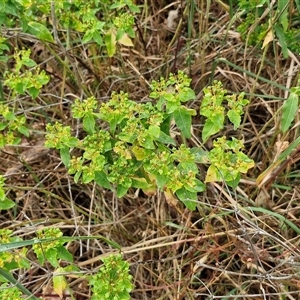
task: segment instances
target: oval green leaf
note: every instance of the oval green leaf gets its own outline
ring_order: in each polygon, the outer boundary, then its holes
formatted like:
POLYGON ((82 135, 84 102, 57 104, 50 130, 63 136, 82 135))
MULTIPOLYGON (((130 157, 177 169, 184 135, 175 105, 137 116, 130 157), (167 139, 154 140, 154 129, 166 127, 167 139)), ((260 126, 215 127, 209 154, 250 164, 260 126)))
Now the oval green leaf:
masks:
POLYGON ((28 22, 28 29, 29 33, 30 33, 39 39, 43 40, 44 41, 53 42, 53 38, 50 32, 47 27, 40 23, 32 21, 28 22))
POLYGON ((292 123, 295 118, 298 107, 299 98, 297 94, 292 92, 289 97, 284 103, 282 107, 282 117, 281 121, 280 128, 284 134, 288 129, 289 129, 292 123))

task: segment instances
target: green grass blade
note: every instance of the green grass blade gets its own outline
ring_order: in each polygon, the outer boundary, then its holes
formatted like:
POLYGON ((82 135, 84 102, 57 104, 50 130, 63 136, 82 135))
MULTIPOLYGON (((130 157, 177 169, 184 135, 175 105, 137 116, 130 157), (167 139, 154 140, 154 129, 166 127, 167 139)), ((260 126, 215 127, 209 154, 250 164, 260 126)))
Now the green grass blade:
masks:
POLYGON ((27 299, 33 300, 37 300, 40 298, 37 298, 28 290, 21 284, 7 271, 1 268, 0 269, 0 275, 1 275, 6 279, 12 284, 18 288, 21 292, 30 297, 26 298, 27 299))
POLYGON ((299 235, 300 235, 300 228, 292 222, 285 217, 280 214, 273 211, 271 211, 262 207, 247 207, 249 208, 244 208, 249 211, 253 211, 260 212, 266 215, 270 215, 278 219, 282 222, 289 226, 292 229, 299 235))
POLYGON ((252 77, 260 80, 271 85, 272 86, 276 87, 282 90, 290 90, 284 86, 260 76, 257 76, 257 74, 250 72, 232 63, 224 58, 219 58, 218 61, 222 62, 236 69, 237 70, 242 72, 252 77))

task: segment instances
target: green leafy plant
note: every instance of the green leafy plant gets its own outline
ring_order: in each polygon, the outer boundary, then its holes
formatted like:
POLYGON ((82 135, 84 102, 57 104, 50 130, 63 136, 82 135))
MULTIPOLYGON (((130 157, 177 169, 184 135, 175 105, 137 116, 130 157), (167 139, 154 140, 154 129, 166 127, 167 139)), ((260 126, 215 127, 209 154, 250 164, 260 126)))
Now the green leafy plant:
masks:
POLYGON ((14 93, 13 97, 17 95, 17 94, 22 95, 27 92, 32 98, 36 98, 38 95, 42 87, 48 83, 50 78, 43 69, 42 72, 37 66, 35 61, 30 58, 31 50, 25 50, 17 51, 14 56, 15 62, 15 67, 13 71, 9 71, 4 74, 5 78, 4 85, 8 86, 14 93), (32 68, 32 70, 22 69, 23 67, 32 68))
POLYGON ((295 119, 297 115, 297 111, 299 108, 300 85, 300 79, 298 79, 298 84, 296 87, 292 87, 288 98, 284 103, 282 107, 282 115, 281 119, 280 128, 283 133, 286 133, 295 119))
MULTIPOLYGON (((49 80, 49 76, 45 74, 45 72, 38 69, 36 64, 30 57, 30 50, 16 51, 14 56, 15 62, 15 67, 13 71, 8 71, 4 73, 4 79, 5 77, 4 85, 10 88, 11 92, 11 97, 17 99, 19 95, 28 93, 33 98, 37 97, 41 89, 49 80), (27 68, 33 68, 30 70, 27 68)), ((26 118, 24 114, 20 114, 16 112, 14 107, 4 102, 0 102, 0 149, 6 146, 19 144, 22 136, 29 137, 30 132, 26 124, 26 118)), ((14 202, 6 197, 4 185, 5 178, 1 174, 0 179, 0 210, 8 209, 14 206, 14 202)), ((1 98, 4 100, 3 92, 1 83, 1 98)), ((4 46, 3 50, 7 50, 4 46)))
POLYGON ((5 176, 4 178, 1 174, 0 177, 0 210, 6 210, 11 208, 15 206, 15 202, 7 198, 5 190, 5 176))
POLYGON ((38 299, 32 296, 32 294, 13 277, 10 272, 15 269, 29 269, 30 265, 29 261, 26 257, 28 250, 25 245, 19 244, 23 242, 21 238, 13 236, 13 231, 6 229, 0 229, 0 241, 1 245, 0 256, 0 282, 2 283, 0 289, 0 293, 1 299, 17 299, 15 300, 23 299, 22 296, 23 293, 30 297, 30 299, 38 299))
MULTIPOLYGON (((241 153, 242 143, 234 139, 230 143, 222 139, 215 143, 216 149, 210 153, 204 149, 187 147, 185 143, 178 144, 174 137, 180 133, 182 141, 191 137, 192 116, 196 115, 196 111, 182 104, 195 98, 195 92, 189 87, 190 79, 182 72, 178 72, 178 76, 171 74, 167 80, 163 78, 152 83, 150 96, 157 102, 138 103, 129 99, 128 95, 124 93, 117 94, 113 93, 110 101, 99 106, 95 98, 91 97, 83 101, 76 100, 72 107, 73 116, 82 120, 83 125, 86 135, 82 140, 72 136, 70 127, 57 123, 47 125, 46 143, 47 147, 59 149, 63 161, 76 182, 81 179, 83 183, 88 183, 94 180, 101 186, 112 190, 116 189, 117 197, 123 197, 131 187, 143 189, 145 192, 154 191, 158 188, 164 191, 167 197, 172 198, 174 193, 189 209, 194 210, 197 204, 197 193, 205 191, 205 185, 199 178, 198 163, 213 165, 205 182, 224 180, 235 187, 239 179, 239 172, 244 173, 253 166, 253 161, 241 153), (83 155, 75 157, 70 155, 71 148, 79 148, 83 155), (224 153, 220 164, 216 164, 221 152, 224 153)), ((204 142, 211 136, 222 129, 225 117, 222 101, 226 98, 229 108, 227 115, 235 129, 240 125, 242 109, 248 102, 242 96, 226 95, 226 90, 222 89, 221 83, 215 82, 213 86, 206 89, 200 113, 206 117, 203 133, 204 142)))
POLYGON ((133 290, 132 277, 129 273, 129 266, 128 262, 123 261, 121 255, 111 255, 106 258, 103 258, 103 265, 96 274, 90 277, 89 282, 93 293, 92 300, 104 299, 115 300, 130 300, 130 292, 133 290))
POLYGON ((0 35, 0 62, 7 62, 8 58, 5 54, 5 52, 9 50, 9 48, 7 44, 6 43, 6 39, 0 35))
MULTIPOLYGON (((7 270, 11 270, 15 268, 24 268, 29 269, 30 265, 26 257, 27 252, 28 248, 24 247, 19 249, 14 249, 13 251, 7 252, 0 252, 0 267, 7 270)), ((0 232, 0 238, 1 244, 8 244, 22 241, 22 239, 18 237, 14 237, 12 231, 7 229, 1 229, 0 232)), ((3 277, 1 279, 2 282, 5 281, 3 277)))
POLYGON ((113 56, 116 51, 117 44, 128 46, 133 46, 132 40, 135 36, 134 27, 134 15, 140 11, 138 7, 130 0, 110 1, 112 0, 102 1, 97 0, 87 2, 77 1, 45 1, 41 0, 31 1, 22 1, 12 0, 8 2, 6 1, 0 3, 0 24, 4 24, 7 27, 21 27, 23 32, 31 34, 43 41, 49 42, 53 42, 54 39, 49 29, 54 25, 46 22, 45 16, 60 16, 51 21, 57 26, 56 31, 60 28, 77 31, 82 34, 82 43, 94 42, 101 46, 105 46, 109 56, 113 56))
MULTIPOLYGON (((238 95, 228 95, 227 90, 223 88, 221 82, 215 81, 212 86, 203 89, 204 95, 200 109, 200 114, 206 118, 202 132, 202 138, 204 142, 213 135, 221 131, 224 127, 225 117, 227 116, 229 121, 233 124, 233 129, 235 130, 241 125, 241 116, 243 113, 243 107, 248 104, 248 100, 244 99, 244 92, 237 96, 238 95), (225 110, 225 100, 227 103, 228 111, 225 110)), ((243 143, 244 142, 233 137, 230 141, 223 137, 213 141, 213 149, 209 152, 208 157, 210 164, 206 177, 205 182, 211 182, 224 180, 229 186, 236 187, 240 180, 240 174, 245 173, 254 166, 254 161, 242 152, 244 147, 243 143)))
POLYGON ((21 300, 25 299, 24 298, 22 295, 22 293, 17 287, 11 286, 10 287, 9 283, 2 283, 0 287, 0 295, 1 299, 21 300))
POLYGON ((0 240, 1 244, 0 255, 0 282, 3 282, 2 289, 0 289, 0 295, 5 295, 9 298, 2 298, 5 299, 23 299, 21 296, 23 293, 31 297, 28 299, 37 299, 24 286, 17 282, 10 272, 15 269, 31 269, 31 264, 28 258, 26 257, 28 250, 27 246, 31 245, 34 253, 36 254, 40 266, 44 266, 46 261, 50 263, 55 268, 53 279, 53 288, 56 293, 62 297, 63 293, 68 287, 65 276, 59 274, 66 272, 72 272, 80 270, 76 266, 70 265, 63 267, 59 267, 59 260, 63 260, 67 262, 72 262, 73 258, 72 254, 63 246, 66 242, 61 231, 57 228, 46 228, 37 232, 38 238, 33 240, 23 241, 21 238, 13 236, 13 231, 5 229, 0 230, 0 240), (8 286, 9 282, 13 286, 8 286))
MULTIPOLYGON (((75 239, 64 237, 60 229, 52 227, 37 231, 37 237, 31 240, 23 240, 22 238, 14 236, 12 230, 4 229, 0 229, 0 283, 2 283, 0 287, 0 293, 1 299, 23 299, 25 294, 30 299, 37 300, 37 298, 19 282, 12 276, 11 271, 17 269, 31 269, 31 262, 27 257, 28 249, 30 245, 39 262, 39 266, 44 266, 48 261, 54 268, 52 280, 53 282, 53 289, 62 299, 66 290, 72 295, 72 291, 68 285, 65 273, 72 273, 80 271, 78 267, 73 264, 69 264, 63 267, 59 265, 61 261, 72 263, 74 258, 64 245, 66 243, 75 239)), ((129 264, 122 260, 121 255, 112 255, 102 260, 104 264, 97 273, 91 276, 87 275, 83 276, 88 280, 94 294, 92 299, 129 299, 129 293, 133 288, 132 282, 132 277, 129 273, 129 264)), ((109 241, 103 237, 104 240, 109 241)))
POLYGON ((251 159, 240 150, 244 148, 243 142, 232 137, 232 140, 228 140, 224 137, 216 139, 213 143, 214 148, 209 152, 210 165, 208 169, 205 182, 211 182, 220 181, 224 180, 229 186, 236 187, 240 180, 240 174, 245 173, 255 165, 252 159, 251 159))
MULTIPOLYGON (((33 98, 39 95, 40 90, 49 80, 49 76, 46 75, 44 71, 40 71, 36 66, 36 64, 30 57, 30 50, 17 51, 14 55, 15 63, 15 67, 13 71, 8 71, 4 73, 4 79, 5 77, 4 85, 10 88, 12 92, 11 98, 15 98, 19 95, 27 93, 33 98), (34 68, 36 70, 33 72, 23 68, 34 68)), ((28 137, 29 135, 29 131, 25 124, 26 123, 26 119, 24 115, 18 116, 16 112, 6 103, 0 103, 0 132, 1 130, 0 139, 0 149, 6 145, 14 145, 20 143, 20 137, 15 133, 17 132, 28 137)))
POLYGON ((254 0, 250 1, 240 0, 237 3, 239 9, 242 9, 244 15, 246 16, 238 27, 238 31, 240 32, 243 39, 247 38, 249 45, 258 45, 265 46, 276 37, 282 49, 283 54, 286 59, 288 56, 288 50, 298 53, 300 49, 299 22, 298 23, 300 8, 298 1, 279 1, 275 2, 264 0, 254 0))
POLYGON ((222 87, 222 83, 215 81, 212 86, 207 87, 203 89, 204 95, 201 105, 200 112, 206 119, 202 132, 202 138, 205 143, 208 138, 223 129, 226 114, 231 123, 233 123, 235 131, 241 124, 241 116, 243 113, 243 107, 250 102, 244 98, 244 92, 239 95, 227 95, 227 90, 222 87), (225 106, 224 101, 227 101, 228 111, 225 115, 225 106))
POLYGON ((45 228, 45 229, 37 231, 37 237, 40 239, 52 239, 52 241, 46 242, 42 244, 36 244, 32 246, 33 250, 37 257, 40 265, 44 265, 46 259, 54 267, 59 267, 59 260, 62 259, 71 263, 73 259, 71 252, 70 254, 63 245, 67 242, 62 238, 63 234, 60 229, 56 228, 45 228))
MULTIPOLYGON (((20 51, 16 50, 13 56, 15 65, 13 70, 9 70, 4 73, 4 86, 8 87, 10 91, 10 98, 17 100, 19 95, 29 94, 33 99, 38 96, 42 87, 46 85, 49 81, 50 77, 46 74, 44 70, 41 71, 37 66, 36 62, 30 58, 31 51, 24 49, 20 51)), ((29 130, 26 125, 26 117, 15 111, 15 107, 4 102, 4 97, 1 83, 1 97, 3 100, 0 104, 0 148, 1 148, 7 145, 15 145, 19 143, 21 139, 20 134, 29 137, 29 130)))
POLYGON ((21 139, 20 135, 24 135, 28 137, 29 135, 29 131, 25 124, 26 124, 26 120, 25 116, 17 116, 14 112, 8 105, 0 103, 0 117, 2 117, 0 120, 0 148, 2 148, 7 145, 14 145, 19 144, 19 143, 21 139))

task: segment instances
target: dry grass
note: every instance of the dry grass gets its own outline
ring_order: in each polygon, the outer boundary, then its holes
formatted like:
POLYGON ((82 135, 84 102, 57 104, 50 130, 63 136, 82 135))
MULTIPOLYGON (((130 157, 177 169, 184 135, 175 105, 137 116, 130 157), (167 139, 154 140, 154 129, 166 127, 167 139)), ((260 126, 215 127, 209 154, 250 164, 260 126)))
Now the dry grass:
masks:
MULTIPOLYGON (((25 97, 20 102, 31 126, 36 130, 30 139, 24 139, 19 147, 6 148, 1 153, 1 173, 7 174, 10 187, 10 198, 17 201, 17 209, 1 214, 1 227, 12 229, 25 239, 35 236, 35 230, 46 226, 59 227, 68 236, 102 236, 121 245, 124 258, 130 263, 135 287, 131 299, 198 299, 300 299, 300 281, 299 273, 300 259, 299 239, 300 191, 299 162, 291 163, 275 177, 269 189, 260 191, 255 184, 256 177, 274 161, 276 153, 276 142, 293 141, 299 134, 299 115, 296 120, 297 124, 286 136, 281 136, 279 130, 280 115, 278 110, 286 96, 287 89, 295 85, 300 66, 299 58, 292 55, 286 60, 282 58, 280 48, 276 43, 263 56, 262 49, 247 46, 236 31, 228 12, 215 1, 187 1, 185 6, 181 8, 173 30, 167 28, 165 23, 170 9, 177 9, 181 1, 173 2, 150 0, 145 3, 140 19, 136 23, 137 38, 133 49, 121 48, 115 57, 110 59, 101 53, 95 45, 71 44, 68 50, 55 45, 46 45, 24 34, 8 37, 11 44, 19 48, 24 47, 32 49, 33 57, 51 76, 50 83, 35 101, 25 97), (115 195, 96 186, 75 184, 61 163, 58 152, 48 151, 42 147, 46 122, 58 120, 78 131, 78 125, 70 116, 70 105, 75 98, 93 95, 100 101, 106 101, 112 91, 127 90, 135 101, 145 101, 149 91, 148 83, 179 69, 187 72, 192 79, 192 85, 197 93, 197 100, 189 104, 198 111, 202 94, 201 90, 215 79, 220 80, 229 91, 237 93, 244 91, 251 102, 246 111, 242 129, 237 132, 227 125, 225 135, 243 137, 248 155, 256 161, 256 166, 243 179, 238 189, 234 192, 222 184, 211 184, 203 194, 199 195, 199 203, 197 212, 186 211, 183 206, 169 207, 161 193, 149 197, 140 192, 132 190, 124 199, 116 199, 115 195)), ((67 248, 74 254, 75 262, 86 275, 96 271, 102 263, 99 259, 117 250, 100 239, 70 243, 67 248)), ((20 271, 21 281, 33 291, 40 295, 46 290, 50 293, 51 266, 43 269, 37 266, 28 271, 20 271)), ((79 277, 70 276, 69 281, 77 299, 91 299, 88 284, 79 277)), ((194 134, 190 146, 198 146, 201 129, 201 121, 197 116, 194 121, 194 134)), ((52 295, 43 299, 59 299, 52 295)))

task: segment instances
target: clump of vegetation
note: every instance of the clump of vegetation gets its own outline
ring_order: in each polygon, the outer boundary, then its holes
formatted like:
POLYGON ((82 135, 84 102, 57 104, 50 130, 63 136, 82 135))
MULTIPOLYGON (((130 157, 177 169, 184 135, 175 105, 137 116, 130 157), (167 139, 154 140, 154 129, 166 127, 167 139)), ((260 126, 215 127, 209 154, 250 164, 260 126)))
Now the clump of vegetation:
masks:
POLYGON ((132 275, 129 274, 129 266, 128 262, 123 261, 121 255, 112 255, 103 259, 103 266, 100 268, 98 273, 94 275, 90 278, 89 283, 91 285, 93 293, 92 300, 105 299, 116 299, 125 300, 130 299, 130 293, 133 289, 132 279, 132 275))
MULTIPOLYGON (((92 97, 82 101, 76 100, 72 107, 73 116, 82 120, 86 136, 81 140, 71 135, 71 128, 58 123, 47 125, 46 146, 59 149, 63 162, 69 169, 69 173, 74 175, 75 183, 81 178, 83 183, 88 183, 94 180, 102 187, 111 189, 116 188, 117 197, 123 197, 131 187, 142 189, 146 192, 158 188, 165 192, 168 197, 174 193, 189 209, 196 210, 198 193, 204 191, 205 186, 199 177, 199 171, 197 163, 210 164, 205 182, 224 181, 231 186, 237 186, 240 179, 240 173, 246 173, 255 163, 242 153, 243 143, 234 138, 228 142, 225 137, 217 139, 214 143, 214 148, 210 152, 202 148, 189 148, 183 143, 179 145, 173 136, 178 132, 182 135, 182 140, 191 137, 192 125, 192 116, 197 114, 195 110, 188 108, 181 104, 195 98, 195 94, 189 86, 191 80, 181 72, 176 75, 171 74, 168 80, 163 79, 151 85, 152 90, 149 96, 157 102, 138 103, 129 99, 127 94, 123 93, 118 94, 114 93, 110 101, 99 106, 96 99, 92 97), (70 148, 78 148, 84 153, 80 156, 70 158, 70 148), (174 121, 176 128, 172 125, 174 121)), ((225 113, 223 103, 226 99, 229 108, 227 115, 236 130, 240 125, 243 108, 248 102, 242 95, 227 95, 220 82, 215 82, 213 86, 209 87, 204 90, 205 95, 200 110, 200 114, 206 117, 202 134, 203 142, 223 128, 225 119, 225 113)))
POLYGON ((292 1, 288 2, 282 1, 275 2, 267 1, 250 1, 238 0, 238 6, 242 11, 242 22, 236 29, 241 33, 241 37, 249 43, 249 45, 259 45, 264 47, 276 38, 281 46, 284 57, 288 58, 288 49, 299 54, 300 50, 299 27, 299 12, 297 8, 299 3, 292 1))

